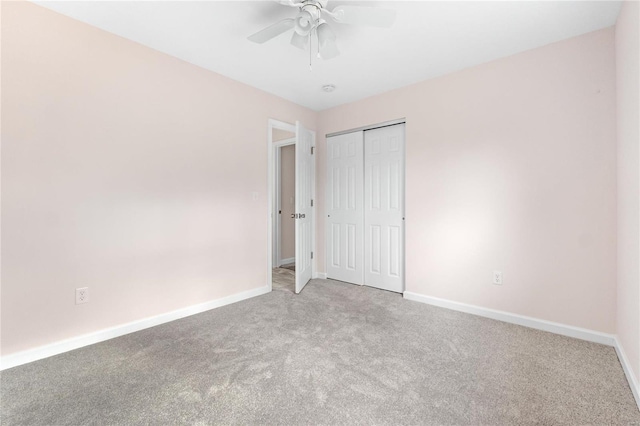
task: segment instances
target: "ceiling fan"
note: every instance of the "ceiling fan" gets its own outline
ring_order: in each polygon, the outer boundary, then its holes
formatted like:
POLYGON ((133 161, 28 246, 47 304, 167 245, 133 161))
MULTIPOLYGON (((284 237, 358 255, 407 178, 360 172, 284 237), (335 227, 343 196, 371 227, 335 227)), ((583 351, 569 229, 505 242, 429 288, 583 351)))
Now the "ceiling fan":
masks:
POLYGON ((304 50, 310 44, 310 40, 313 35, 317 36, 318 46, 318 57, 327 60, 339 55, 335 34, 324 18, 328 17, 338 23, 386 28, 391 27, 395 21, 396 11, 392 9, 384 9, 361 6, 343 5, 336 6, 332 11, 327 9, 328 0, 276 0, 279 4, 299 8, 296 17, 283 19, 248 37, 250 41, 261 44, 289 30, 294 30, 291 40, 292 45, 304 50))

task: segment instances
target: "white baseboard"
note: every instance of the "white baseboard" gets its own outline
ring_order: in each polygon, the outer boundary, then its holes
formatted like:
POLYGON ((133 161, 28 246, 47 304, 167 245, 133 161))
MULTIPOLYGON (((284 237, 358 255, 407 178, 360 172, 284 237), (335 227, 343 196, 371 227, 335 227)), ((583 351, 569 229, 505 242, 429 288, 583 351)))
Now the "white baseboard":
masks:
POLYGON ((620 342, 616 336, 614 346, 619 360, 621 364, 626 377, 635 399, 637 405, 640 411, 640 386, 638 381, 634 375, 632 370, 628 359, 620 342))
POLYGON ((416 301, 439 307, 467 313, 527 327, 575 338, 579 339, 611 346, 615 346, 615 337, 614 335, 544 320, 520 315, 462 303, 406 291, 403 294, 405 299, 416 301))
POLYGON ((255 289, 246 291, 211 301, 191 306, 155 316, 146 318, 110 328, 72 338, 17 353, 4 356, 0 358, 0 371, 17 366, 49 357, 134 332, 220 307, 265 294, 271 291, 269 285, 255 289))
POLYGON ((278 266, 287 265, 295 262, 295 257, 291 257, 292 258, 281 259, 280 261, 280 265, 278 266))
POLYGON ((316 272, 313 277, 313 278, 318 279, 327 279, 327 273, 317 272, 316 272))

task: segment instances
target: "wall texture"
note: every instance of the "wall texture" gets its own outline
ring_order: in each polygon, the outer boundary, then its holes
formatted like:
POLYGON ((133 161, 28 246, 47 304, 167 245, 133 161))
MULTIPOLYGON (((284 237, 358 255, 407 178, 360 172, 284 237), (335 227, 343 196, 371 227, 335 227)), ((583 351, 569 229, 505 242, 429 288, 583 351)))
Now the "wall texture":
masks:
MULTIPOLYGON (((613 29, 599 31, 318 113, 29 3, 2 2, 2 301, 2 356, 266 285, 267 149, 265 139, 268 117, 289 122, 299 120, 318 131, 318 218, 324 208, 325 134, 403 117, 407 119, 407 228, 406 283, 409 291, 611 333, 616 332, 616 303, 636 300, 620 311, 618 333, 628 333, 624 344, 638 369, 638 266, 633 273, 633 250, 637 250, 637 213, 638 173, 637 99, 626 102, 620 91, 633 86, 633 53, 620 54, 634 48, 637 74, 637 3, 625 4, 616 36, 613 29), (616 221, 622 219, 616 215, 616 48, 618 52, 618 105, 630 118, 618 121, 618 132, 630 135, 618 155, 635 150, 635 167, 630 159, 630 186, 617 187, 630 197, 617 200, 629 206, 629 226, 636 236, 630 240, 629 262, 616 265, 616 221), (91 303, 74 305, 74 288, 89 286, 91 303), (505 285, 491 286, 492 270, 503 270, 505 285), (617 299, 615 276, 627 270, 630 277, 620 279, 617 299), (636 20, 624 17, 635 8, 636 20), (252 192, 259 192, 259 201, 252 201, 252 192)), ((318 220, 317 251, 320 271, 324 268, 324 221, 318 220)))
POLYGON ((291 219, 291 214, 295 213, 295 145, 290 145, 281 148, 281 195, 282 199, 281 204, 282 213, 281 230, 281 259, 295 258, 295 219, 291 219))
POLYGON ((617 251, 618 255, 617 333, 637 380, 640 373, 640 100, 640 55, 640 9, 638 1, 624 1, 616 26, 617 115, 618 177, 618 231, 617 235, 618 241, 617 251))
POLYGON ((2 1, 2 355, 7 354, 182 308, 266 285, 267 243, 267 159, 266 134, 268 117, 290 122, 298 120, 315 129, 316 113, 276 97, 29 3, 2 1), (90 289, 90 303, 75 306, 74 288, 86 286, 90 289), (259 201, 252 201, 252 192, 259 192, 259 201))
MULTIPOLYGON (((406 117, 406 287, 408 291, 605 332, 615 333, 616 286, 616 149, 614 28, 609 28, 564 41, 321 112, 318 119, 319 212, 324 210, 326 156, 324 134, 406 117), (492 270, 504 271, 504 286, 491 285, 492 270)), ((319 265, 324 265, 325 222, 318 221, 319 265)))

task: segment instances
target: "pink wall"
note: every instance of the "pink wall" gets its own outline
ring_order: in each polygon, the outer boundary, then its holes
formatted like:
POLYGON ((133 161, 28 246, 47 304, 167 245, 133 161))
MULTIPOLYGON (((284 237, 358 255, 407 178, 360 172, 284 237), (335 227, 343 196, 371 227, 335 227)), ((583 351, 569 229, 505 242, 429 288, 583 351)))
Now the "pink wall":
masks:
POLYGON ((266 285, 267 243, 267 158, 266 135, 268 117, 290 122, 298 120, 315 129, 316 113, 289 102, 29 3, 2 2, 2 285, 2 355, 7 354, 219 298, 266 285), (74 305, 74 288, 89 286, 91 303, 74 305), (259 201, 252 201, 251 192, 259 192, 259 201))
POLYGON ((281 194, 282 198, 281 205, 282 210, 281 231, 281 259, 295 258, 295 219, 291 219, 291 214, 295 213, 295 203, 291 203, 291 199, 295 200, 295 145, 281 147, 281 194))
POLYGON ((278 142, 287 139, 295 138, 295 133, 275 128, 273 129, 272 130, 272 141, 274 142, 278 142))
MULTIPOLYGON (((3 327, 2 318, 2 308, 1 310, 2 302, 2 261, 1 263, 2 256, 2 228, 1 223, 2 201, 2 191, 0 190, 0 356, 2 353, 2 347, 1 336, 3 327)), ((0 83, 0 187, 1 189, 3 187, 2 182, 1 164, 2 164, 2 118, 2 110, 1 106, 3 102, 1 101, 2 97, 2 88, 0 83)), ((1 64, 2 52, 2 33, 0 28, 0 82, 2 81, 2 68, 1 64)), ((2 3, 0 0, 0 26, 2 21, 2 3)))
MULTIPOLYGON (((599 31, 318 113, 28 3, 2 2, 2 202, 2 355, 8 354, 266 285, 267 152, 265 134, 268 117, 290 122, 300 119, 307 127, 318 129, 318 212, 324 210, 324 134, 403 117, 407 120, 407 291, 429 295, 606 332, 616 332, 616 118, 614 29, 599 31), (74 306, 74 288, 88 285, 92 302, 74 306), (492 270, 504 270, 505 285, 490 285, 492 270), (259 192, 259 201, 252 201, 251 192, 259 192)), ((324 223, 318 220, 319 269, 324 266, 324 223)), ((637 336, 638 305, 631 305, 629 336, 637 336)), ((628 33, 618 30, 617 49, 626 51, 628 33)), ((637 339, 628 349, 638 364, 637 339)), ((638 294, 637 278, 629 294, 638 294)), ((632 129, 633 121, 617 129, 632 129)))
MULTIPOLYGON (((324 210, 325 134, 403 117, 407 118, 406 200, 406 287, 408 291, 610 333, 615 332, 616 216, 615 83, 614 28, 602 30, 321 112, 318 119, 319 212, 324 210), (491 284, 492 270, 503 270, 505 284, 497 287, 491 284)), ((324 265, 325 223, 318 222, 319 265, 324 265)))
POLYGON ((617 332, 619 340, 628 358, 637 380, 640 373, 640 100, 640 55, 640 9, 638 1, 624 1, 616 26, 617 113, 618 171, 618 266, 617 332))

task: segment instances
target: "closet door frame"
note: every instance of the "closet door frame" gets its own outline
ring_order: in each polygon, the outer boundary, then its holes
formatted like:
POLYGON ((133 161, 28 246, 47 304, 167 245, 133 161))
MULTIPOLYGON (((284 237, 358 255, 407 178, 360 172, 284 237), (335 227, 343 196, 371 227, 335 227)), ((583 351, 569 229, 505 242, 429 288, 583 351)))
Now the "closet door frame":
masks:
MULTIPOLYGON (((404 123, 405 126, 403 138, 403 169, 402 178, 403 182, 402 205, 403 214, 402 229, 402 259, 401 263, 402 283, 401 293, 406 290, 406 272, 405 268, 406 260, 406 212, 405 208, 406 204, 406 119, 404 118, 397 119, 366 126, 325 134, 326 138, 357 132, 363 132, 404 123)), ((325 151, 327 163, 326 174, 326 180, 327 186, 325 196, 325 271, 328 271, 330 251, 329 245, 331 240, 329 234, 331 230, 328 218, 328 213, 330 206, 328 202, 328 198, 331 193, 329 186, 330 179, 328 174, 329 172, 329 153, 325 151)), ((362 160, 364 172, 364 155, 362 160)), ((363 224, 364 222, 364 210, 363 212, 363 224)), ((368 285, 365 281, 363 285, 368 285)), ((362 232, 365 231, 363 226, 362 232)))

